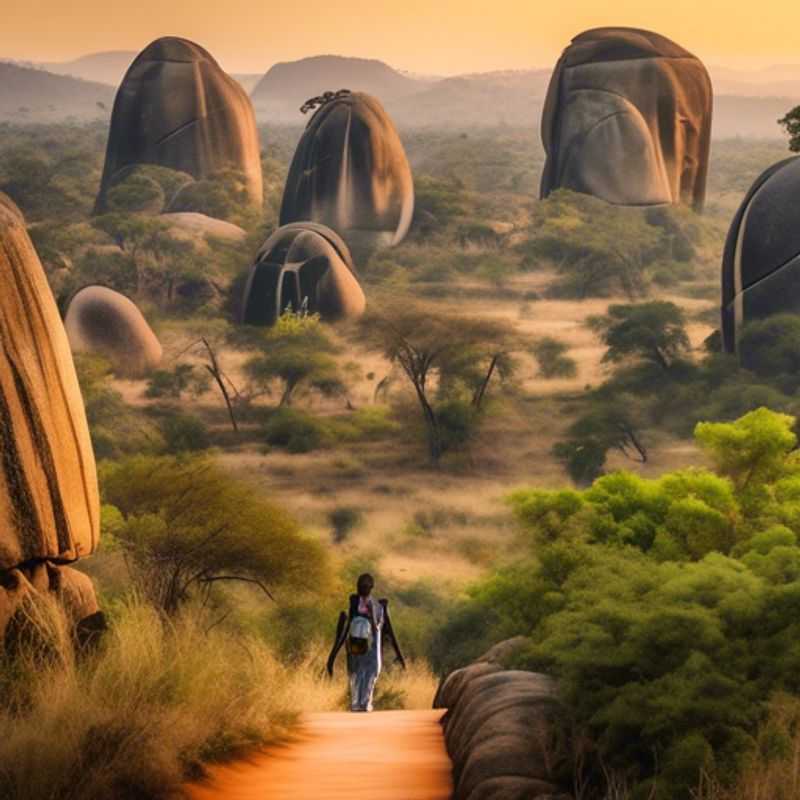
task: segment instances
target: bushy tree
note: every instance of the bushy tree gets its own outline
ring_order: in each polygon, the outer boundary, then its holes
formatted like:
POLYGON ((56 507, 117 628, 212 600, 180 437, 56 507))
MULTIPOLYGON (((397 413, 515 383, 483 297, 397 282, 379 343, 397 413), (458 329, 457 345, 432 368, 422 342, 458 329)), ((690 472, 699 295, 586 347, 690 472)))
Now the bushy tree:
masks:
POLYGON ((228 474, 212 460, 203 457, 137 457, 107 466, 101 476, 103 500, 119 509, 123 518, 114 535, 142 592, 167 613, 175 613, 191 596, 206 598, 214 586, 231 581, 251 583, 272 597, 279 590, 312 591, 319 589, 326 575, 324 554, 319 544, 303 535, 294 520, 284 511, 271 503, 249 484, 228 474))
POLYGON ((651 301, 645 303, 626 305, 611 305, 606 315, 591 318, 589 324, 599 335, 607 349, 602 361, 616 363, 636 359, 652 363, 666 370, 689 352, 690 343, 685 327, 685 313, 673 303, 666 301, 651 301))
POLYGON ((800 384, 800 317, 790 314, 779 314, 760 320, 752 321, 745 326, 737 348, 741 359, 742 366, 762 379, 780 387, 790 393, 794 393, 800 384))
POLYGON ((694 797, 702 775, 728 786, 763 747, 763 727, 776 692, 800 693, 800 605, 800 462, 794 452, 793 418, 760 409, 733 423, 698 425, 697 440, 712 455, 716 470, 680 470, 651 481, 623 471, 601 477, 587 490, 521 490, 511 497, 512 507, 529 541, 528 554, 473 589, 470 600, 457 608, 436 636, 434 649, 442 665, 454 666, 448 653, 471 659, 494 641, 522 634, 529 644, 507 664, 554 674, 580 734, 590 742, 589 772, 585 777, 599 797, 610 791, 607 779, 626 784, 632 798, 687 800, 694 797))
POLYGON ((800 106, 797 106, 792 109, 783 117, 778 120, 778 124, 784 128, 789 137, 789 150, 793 152, 800 152, 800 106))
POLYGON ((301 312, 286 311, 259 341, 260 353, 245 364, 245 371, 251 380, 263 391, 268 391, 272 383, 277 381, 281 386, 280 406, 290 406, 298 388, 307 388, 316 390, 328 396, 344 392, 344 382, 335 357, 339 349, 327 332, 318 315, 301 312))
POLYGON ((511 330, 499 321, 443 313, 436 309, 409 301, 393 303, 370 311, 361 321, 361 329, 368 343, 375 349, 380 350, 391 363, 397 365, 410 383, 420 408, 425 427, 430 458, 436 463, 447 449, 465 443, 482 409, 492 378, 496 373, 501 380, 510 378, 516 366, 510 352, 513 348, 511 330))
POLYGON ((653 261, 660 239, 660 232, 648 223, 641 210, 617 207, 596 198, 559 189, 537 206, 533 227, 534 233, 527 246, 527 263, 544 258, 555 263, 559 278, 553 289, 557 294, 574 297, 605 296, 621 291, 631 299, 643 295, 647 286, 647 268, 653 261))
POLYGON ((539 375, 543 378, 547 379, 576 377, 577 372, 577 364, 574 359, 568 356, 569 345, 553 337, 543 337, 533 344, 532 349, 539 366, 539 375))

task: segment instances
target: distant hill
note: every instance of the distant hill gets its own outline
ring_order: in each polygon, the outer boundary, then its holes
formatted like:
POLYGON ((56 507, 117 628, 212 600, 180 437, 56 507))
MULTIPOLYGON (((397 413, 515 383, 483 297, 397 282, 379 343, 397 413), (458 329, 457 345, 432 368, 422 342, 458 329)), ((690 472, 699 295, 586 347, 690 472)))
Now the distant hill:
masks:
POLYGON ((383 62, 376 60, 327 55, 305 58, 298 61, 278 63, 271 67, 250 94, 258 114, 278 115, 282 120, 288 115, 299 117, 297 111, 305 100, 329 90, 348 89, 364 91, 377 96, 385 103, 399 97, 414 93, 427 84, 403 75, 383 62))
MULTIPOLYGON (((366 91, 379 98, 400 127, 476 127, 505 125, 531 128, 533 135, 538 135, 541 112, 551 73, 549 69, 500 71, 441 78, 403 73, 378 60, 327 55, 276 64, 265 75, 247 74, 233 75, 251 95, 260 123, 303 125, 307 120, 298 111, 304 100, 328 90, 343 88, 366 91)), ((51 69, 85 78, 93 76, 95 83, 16 64, 0 64, 0 119, 51 121, 69 116, 91 118, 108 114, 113 104, 114 90, 135 54, 132 50, 90 54, 74 61, 48 65, 51 69)), ((749 71, 718 67, 710 67, 715 90, 714 137, 719 138, 741 137, 778 138, 784 135, 775 121, 800 101, 800 66, 787 65, 749 71)))
POLYGON ((54 74, 38 69, 27 68, 0 62, 0 120, 20 122, 51 122, 71 116, 81 119, 107 117, 110 113, 114 98, 115 90, 112 86, 54 74))
POLYGON ((240 74, 232 73, 230 76, 240 83, 247 93, 250 94, 263 77, 262 73, 252 74, 240 74))
POLYGON ((754 70, 733 69, 726 67, 710 66, 709 70, 715 90, 719 95, 729 95, 759 97, 800 97, 800 65, 783 65, 754 70))
POLYGON ((114 86, 118 86, 131 63, 138 54, 134 51, 109 51, 89 54, 71 61, 42 63, 36 65, 40 68, 52 73, 60 75, 67 75, 89 81, 104 83, 114 86))

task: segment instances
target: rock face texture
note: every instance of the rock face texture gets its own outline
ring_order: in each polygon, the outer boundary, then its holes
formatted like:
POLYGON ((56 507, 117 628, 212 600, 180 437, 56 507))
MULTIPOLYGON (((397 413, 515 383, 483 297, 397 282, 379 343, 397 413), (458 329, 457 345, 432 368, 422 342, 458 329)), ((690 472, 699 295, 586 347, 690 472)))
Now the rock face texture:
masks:
POLYGON ((142 164, 153 164, 188 173, 198 179, 207 178, 222 170, 233 169, 245 176, 248 193, 253 203, 260 206, 262 202, 262 179, 259 142, 252 105, 247 95, 237 82, 225 73, 209 53, 197 44, 181 38, 165 37, 155 41, 142 51, 129 68, 117 93, 112 114, 105 166, 95 209, 96 214, 106 212, 106 193, 131 167, 142 164))
MULTIPOLYGON (((396 245, 406 236, 413 217, 414 197, 412 174, 404 149, 394 125, 378 100, 368 94, 343 90, 315 98, 319 106, 309 122, 296 150, 289 172, 284 192, 280 216, 281 225, 308 220, 330 227, 346 240, 351 248, 374 248, 396 245)), ((308 101, 303 108, 312 108, 314 101, 308 101)))
POLYGON ((128 377, 140 377, 157 366, 162 356, 162 346, 137 306, 126 296, 106 287, 94 285, 86 287, 76 292, 69 301, 66 310, 64 324, 72 351, 99 354, 108 358, 116 375, 128 377))
POLYGON ((288 306, 296 311, 304 307, 328 320, 357 317, 363 313, 366 305, 365 297, 355 273, 349 249, 343 240, 333 231, 325 226, 309 222, 282 225, 265 243, 259 252, 246 282, 242 307, 242 322, 251 325, 271 325, 288 306))
POLYGON ((89 580, 58 565, 93 553, 99 539, 99 502, 95 463, 81 396, 67 338, 37 254, 27 234, 23 216, 5 195, 0 194, 0 273, 4 290, 0 293, 0 637, 30 592, 67 592, 76 619, 98 612, 89 580))
POLYGON ((704 65, 693 55, 665 37, 647 31, 625 28, 600 28, 582 33, 569 44, 556 66, 548 91, 542 118, 542 137, 547 157, 541 184, 542 198, 561 187, 589 194, 618 205, 684 204, 700 210, 704 203, 709 154, 713 100, 711 83, 704 65))
POLYGON ((725 245, 722 268, 722 330, 725 349, 733 354, 737 348, 737 341, 743 325, 749 321, 781 313, 800 313, 800 214, 796 202, 800 187, 800 157, 792 157, 770 167, 754 183, 734 217, 725 245))
MULTIPOLYGON (((571 800, 560 787, 557 772, 565 760, 566 748, 557 731, 559 708, 554 681, 543 674, 505 669, 495 661, 482 659, 449 675, 442 683, 434 701, 434 707, 448 709, 442 720, 447 749, 453 763, 454 800, 571 800)), ((483 659, 493 659, 491 650, 483 659)))

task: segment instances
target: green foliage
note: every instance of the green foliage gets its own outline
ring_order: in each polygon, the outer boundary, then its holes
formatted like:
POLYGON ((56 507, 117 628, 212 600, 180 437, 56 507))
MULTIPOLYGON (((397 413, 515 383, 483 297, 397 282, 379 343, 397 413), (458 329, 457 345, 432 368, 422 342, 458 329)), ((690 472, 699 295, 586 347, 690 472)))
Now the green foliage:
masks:
POLYGON ((164 193, 159 183, 146 175, 139 172, 133 172, 124 179, 113 186, 107 193, 106 201, 109 212, 132 213, 145 213, 158 214, 163 210, 165 202, 164 193))
POLYGON ((99 459, 113 459, 135 453, 152 453, 163 449, 164 441, 158 428, 139 411, 127 405, 120 394, 111 385, 111 367, 108 361, 101 357, 76 353, 74 360, 85 407, 95 455, 99 459))
POLYGON ((539 376, 546 379, 563 378, 574 378, 577 374, 577 363, 567 355, 570 346, 553 337, 543 337, 533 344, 532 349, 539 366, 539 376))
POLYGON ((560 278, 553 290, 557 295, 582 298, 607 295, 620 291, 632 299, 644 293, 647 283, 646 269, 652 261, 660 239, 658 229, 648 224, 642 210, 617 207, 586 195, 559 190, 537 206, 532 229, 534 233, 527 245, 526 257, 530 265, 538 259, 547 259, 556 265, 560 278))
POLYGON ((204 422, 194 414, 178 412, 170 412, 163 415, 160 421, 160 428, 165 444, 165 452, 175 454, 209 449, 211 443, 209 432, 204 422))
POLYGON ((114 537, 123 550, 132 574, 143 594, 168 613, 174 613, 193 596, 206 597, 219 582, 238 581, 251 582, 267 592, 319 588, 325 579, 326 562, 320 545, 302 535, 294 521, 282 510, 270 503, 247 483, 232 477, 207 457, 140 457, 105 466, 101 479, 104 501, 117 507, 125 519, 114 537))
POLYGON ((606 460, 608 448, 601 442, 591 437, 586 437, 580 440, 572 439, 555 443, 552 448, 552 455, 559 461, 563 463, 568 473, 574 482, 579 485, 587 485, 602 474, 606 460))
POLYGON ((245 363, 245 371, 252 381, 264 391, 268 391, 273 381, 277 381, 283 386, 279 406, 290 406, 296 391, 300 387, 314 389, 327 396, 339 394, 344 391, 343 379, 334 356, 338 353, 339 349, 328 334, 318 315, 311 315, 300 312, 286 311, 259 341, 261 353, 245 363))
POLYGON ((764 723, 776 691, 800 692, 797 608, 800 591, 800 465, 794 453, 793 418, 760 408, 733 423, 697 425, 697 439, 712 457, 718 472, 694 469, 668 473, 654 480, 623 472, 602 476, 584 491, 520 490, 509 499, 523 530, 528 552, 475 588, 433 641, 432 652, 439 666, 452 666, 451 651, 469 659, 495 641, 522 634, 530 641, 513 664, 555 675, 578 725, 596 748, 605 769, 600 772, 626 781, 634 798, 688 800, 699 783, 701 770, 727 786, 768 744, 764 723))
POLYGON ((399 430, 400 424, 389 418, 387 409, 380 407, 367 407, 346 415, 320 417, 299 409, 283 406, 271 411, 265 422, 263 429, 265 440, 270 445, 284 448, 292 453, 304 453, 341 443, 342 444, 383 439, 399 430))
POLYGON ((269 417, 264 426, 264 437, 266 442, 271 445, 285 448, 291 453, 306 453, 319 448, 330 441, 329 436, 330 432, 324 421, 307 412, 287 407, 283 407, 274 411, 269 417))
POLYGON ((347 539, 351 532, 361 523, 363 514, 357 509, 349 506, 339 506, 331 511, 328 516, 329 521, 333 531, 333 539, 335 543, 340 543, 347 539))
POLYGON ((511 378, 516 368, 515 360, 511 357, 512 337, 510 329, 503 323, 493 320, 443 313, 435 309, 408 301, 392 303, 369 311, 361 320, 360 329, 368 344, 398 366, 411 385, 418 403, 425 429, 430 459, 437 462, 447 450, 464 445, 479 420, 492 379, 496 374, 503 383, 511 378), (434 379, 439 379, 436 391, 430 387, 434 379))
POLYGON ((789 137, 789 150, 793 152, 800 152, 800 105, 792 109, 783 117, 778 120, 778 124, 784 128, 789 137))
POLYGON ((602 361, 616 363, 632 358, 654 363, 666 370, 677 360, 686 354, 691 345, 685 328, 685 313, 673 303, 665 301, 651 301, 645 303, 629 305, 610 305, 607 315, 592 318, 589 325, 598 332, 607 350, 602 361))
POLYGON ((800 385, 800 317, 790 314, 780 314, 761 320, 755 320, 745 326, 738 344, 738 350, 743 368, 751 371, 760 378, 778 386, 787 393, 794 393, 800 385))
POLYGON ((247 187, 245 176, 234 170, 224 170, 211 175, 206 179, 193 181, 182 186, 173 199, 168 209, 171 212, 192 212, 201 213, 211 217, 239 224, 248 224, 252 213, 251 202, 247 187))

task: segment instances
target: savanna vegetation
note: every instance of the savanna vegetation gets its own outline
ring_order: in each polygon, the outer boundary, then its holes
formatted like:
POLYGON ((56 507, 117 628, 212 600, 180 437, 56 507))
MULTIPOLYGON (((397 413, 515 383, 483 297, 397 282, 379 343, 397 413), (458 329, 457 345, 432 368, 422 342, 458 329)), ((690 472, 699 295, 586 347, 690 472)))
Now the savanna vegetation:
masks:
POLYGON ((283 736, 301 710, 344 707, 345 684, 320 678, 336 618, 356 575, 369 569, 391 602, 394 626, 413 667, 381 679, 379 707, 429 706, 437 673, 462 665, 501 638, 526 637, 514 665, 552 672, 562 684, 590 798, 797 799, 800 777, 794 619, 797 548, 795 432, 800 351, 796 317, 776 317, 744 331, 739 361, 719 351, 719 262, 730 217, 757 173, 787 153, 783 142, 715 141, 706 214, 667 209, 623 210, 566 191, 535 201, 543 154, 532 130, 401 131, 415 174, 416 214, 405 242, 357 264, 369 311, 357 324, 332 326, 294 309, 269 330, 249 330, 236 322, 244 275, 258 247, 276 225, 285 174, 301 129, 263 126, 264 212, 254 214, 234 173, 208 183, 152 167, 134 170, 110 192, 106 213, 92 217, 107 133, 101 125, 12 126, 0 124, 0 188, 20 205, 58 301, 90 282, 108 285, 135 298, 164 345, 163 364, 144 380, 122 380, 104 358, 76 358, 99 467, 104 511, 102 549, 79 566, 92 574, 111 624, 97 650, 75 655, 54 609, 30 608, 31 645, 7 656, 0 669, 1 704, 0 795, 27 798, 167 797, 206 763, 283 736), (241 229, 179 229, 168 214, 194 207, 241 229))

